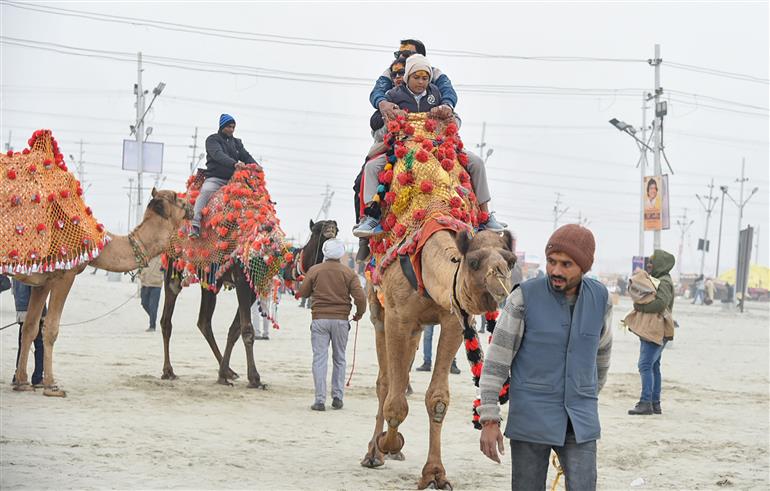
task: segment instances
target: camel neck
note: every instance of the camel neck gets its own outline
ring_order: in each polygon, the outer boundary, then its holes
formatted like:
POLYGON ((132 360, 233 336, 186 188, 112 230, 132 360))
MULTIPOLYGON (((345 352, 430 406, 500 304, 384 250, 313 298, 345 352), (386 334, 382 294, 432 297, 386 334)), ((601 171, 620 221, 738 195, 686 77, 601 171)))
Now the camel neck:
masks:
MULTIPOLYGON (((445 310, 451 310, 451 304, 454 294, 453 289, 455 274, 462 256, 456 245, 452 235, 447 231, 438 231, 426 243, 422 251, 421 267, 423 283, 431 298, 445 310)), ((462 279, 458 274, 457 283, 460 298, 456 299, 462 306, 465 301, 462 286, 462 279)))
MULTIPOLYGON (((161 253, 168 245, 173 231, 168 220, 164 220, 153 214, 145 215, 145 220, 130 233, 147 261, 161 253)), ((141 266, 130 240, 128 236, 113 234, 108 232, 111 240, 104 248, 101 253, 91 264, 97 268, 115 272, 125 272, 135 270, 141 266)))

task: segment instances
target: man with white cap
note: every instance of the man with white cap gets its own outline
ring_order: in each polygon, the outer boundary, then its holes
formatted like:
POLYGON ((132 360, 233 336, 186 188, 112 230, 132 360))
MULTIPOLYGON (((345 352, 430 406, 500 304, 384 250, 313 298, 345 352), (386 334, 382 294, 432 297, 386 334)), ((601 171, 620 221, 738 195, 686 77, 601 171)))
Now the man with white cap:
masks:
POLYGON ((315 389, 315 400, 310 409, 324 412, 327 393, 326 380, 329 343, 331 343, 333 364, 332 379, 332 408, 337 409, 343 408, 344 380, 346 363, 345 352, 350 328, 349 317, 351 309, 351 296, 355 304, 356 310, 352 320, 357 321, 361 319, 366 309, 366 298, 358 277, 352 269, 339 262, 345 252, 344 241, 335 238, 327 240, 322 247, 324 262, 315 265, 309 269, 296 296, 301 297, 313 297, 312 309, 311 342, 313 353, 313 363, 312 367, 315 389))

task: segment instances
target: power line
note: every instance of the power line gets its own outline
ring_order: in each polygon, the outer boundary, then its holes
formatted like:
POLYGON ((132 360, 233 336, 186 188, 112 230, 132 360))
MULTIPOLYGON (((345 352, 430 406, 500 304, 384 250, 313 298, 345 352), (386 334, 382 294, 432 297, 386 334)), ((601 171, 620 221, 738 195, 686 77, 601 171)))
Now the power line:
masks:
POLYGON ((696 72, 716 76, 764 84, 770 84, 770 80, 768 79, 740 73, 726 71, 705 67, 681 63, 675 62, 667 61, 666 66, 676 69, 696 72))

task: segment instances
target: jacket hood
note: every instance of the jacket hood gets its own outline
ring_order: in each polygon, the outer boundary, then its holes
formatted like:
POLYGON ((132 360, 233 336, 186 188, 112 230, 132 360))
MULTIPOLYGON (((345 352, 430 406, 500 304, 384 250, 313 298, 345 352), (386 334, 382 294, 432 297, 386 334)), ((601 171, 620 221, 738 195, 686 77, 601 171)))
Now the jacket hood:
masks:
POLYGON ((663 250, 657 249, 651 257, 652 270, 651 275, 656 278, 658 278, 669 273, 675 264, 675 257, 671 254, 663 250))

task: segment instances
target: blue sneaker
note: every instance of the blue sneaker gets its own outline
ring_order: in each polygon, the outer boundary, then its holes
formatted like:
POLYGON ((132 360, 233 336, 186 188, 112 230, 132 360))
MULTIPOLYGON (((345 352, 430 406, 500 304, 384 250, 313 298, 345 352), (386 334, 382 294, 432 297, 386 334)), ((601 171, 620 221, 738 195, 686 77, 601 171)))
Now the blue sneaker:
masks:
POLYGON ((507 227, 507 223, 498 222, 495 217, 494 212, 490 212, 487 222, 479 225, 479 230, 488 230, 494 232, 500 232, 504 231, 507 227))
POLYGON ((360 222, 353 229, 353 235, 360 238, 364 237, 370 237, 378 233, 376 229, 383 230, 379 226, 379 221, 372 217, 368 216, 364 216, 360 222))

